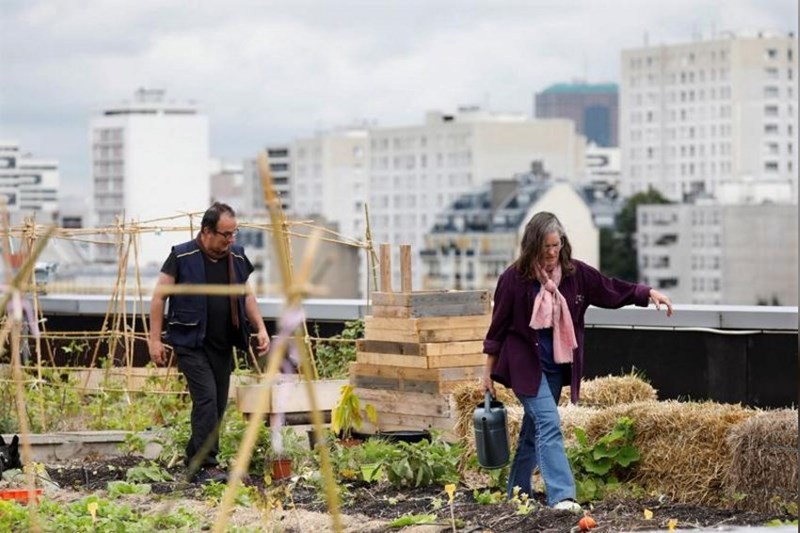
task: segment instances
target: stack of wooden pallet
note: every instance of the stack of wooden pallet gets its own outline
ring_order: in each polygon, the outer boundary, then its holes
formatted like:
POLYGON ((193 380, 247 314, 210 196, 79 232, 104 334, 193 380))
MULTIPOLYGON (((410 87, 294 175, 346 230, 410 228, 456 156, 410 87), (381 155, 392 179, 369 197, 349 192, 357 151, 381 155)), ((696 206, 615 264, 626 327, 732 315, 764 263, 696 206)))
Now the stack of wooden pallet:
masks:
MULTIPOLYGON (((482 350, 483 340, 491 318, 490 295, 488 291, 409 291, 393 292, 385 270, 388 260, 385 256, 381 263, 382 292, 372 293, 373 314, 365 318, 365 339, 358 341, 356 361, 350 368, 350 381, 363 404, 373 404, 378 414, 378 427, 367 426, 366 431, 387 431, 437 429, 450 436, 455 423, 455 410, 449 393, 459 384, 479 379, 482 374, 485 357, 482 350)), ((402 261, 402 280, 409 280, 410 261, 402 261)), ((410 281, 402 282, 403 289, 410 288, 410 281)), ((401 246, 401 260, 405 257, 401 246)))

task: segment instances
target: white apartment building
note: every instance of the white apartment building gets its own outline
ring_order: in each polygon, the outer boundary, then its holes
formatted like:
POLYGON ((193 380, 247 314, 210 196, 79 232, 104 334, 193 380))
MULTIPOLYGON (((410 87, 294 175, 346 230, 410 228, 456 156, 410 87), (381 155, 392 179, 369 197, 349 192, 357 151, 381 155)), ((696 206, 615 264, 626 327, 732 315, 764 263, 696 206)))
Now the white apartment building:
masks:
POLYGON ((698 195, 725 196, 728 201, 748 202, 748 197, 770 196, 773 201, 797 202, 798 155, 796 122, 797 110, 798 38, 793 35, 762 32, 755 34, 724 34, 712 39, 672 45, 648 46, 622 51, 620 106, 620 144, 622 151, 622 193, 627 196, 654 187, 672 201, 684 201, 698 195))
POLYGON ((292 212, 300 218, 315 215, 322 215, 325 220, 338 224, 338 231, 344 236, 363 240, 366 226, 365 221, 364 204, 368 197, 367 169, 368 133, 363 129, 343 129, 293 141, 291 149, 291 173, 290 196, 292 200, 292 212))
MULTIPOLYGON (((293 209, 291 198, 291 147, 287 145, 270 145, 264 149, 267 155, 274 188, 280 199, 282 208, 287 215, 291 214, 293 209)), ((240 209, 244 215, 264 215, 266 211, 266 206, 257 159, 249 159, 244 161, 244 179, 240 209)))
POLYGON ((637 208, 638 265, 642 282, 667 292, 675 303, 688 304, 774 305, 798 305, 798 204, 729 205, 716 204, 644 205, 637 208))
MULTIPOLYGON (((203 212, 210 204, 209 153, 209 126, 207 118, 194 103, 168 100, 163 90, 139 89, 132 100, 102 109, 91 121, 89 130, 95 205, 96 225, 102 227, 114 226, 119 215, 126 223, 134 220, 141 222, 192 212, 203 212)), ((188 232, 151 231, 141 233, 139 245, 139 264, 144 265, 161 265, 173 244, 191 238, 188 232)), ((116 247, 97 245, 95 259, 104 263, 117 261, 116 247)), ((165 227, 188 226, 188 218, 162 222, 165 227)), ((197 219, 194 227, 200 227, 197 219)))
POLYGON ((0 196, 4 196, 12 225, 21 223, 25 217, 36 217, 37 222, 44 223, 56 222, 55 218, 58 208, 58 199, 60 179, 58 162, 54 160, 35 158, 20 151, 19 143, 11 141, 0 141, 0 196))
MULTIPOLYGON (((493 179, 508 177, 532 167, 533 161, 540 161, 554 175, 575 179, 584 173, 585 138, 577 134, 573 123, 565 119, 544 119, 532 120, 523 115, 495 114, 475 108, 462 108, 454 116, 431 111, 423 124, 415 126, 372 128, 369 133, 369 202, 373 239, 376 245, 384 242, 392 244, 396 256, 399 244, 410 244, 412 248, 412 281, 415 288, 421 287, 422 273, 419 251, 425 246, 424 238, 434 224, 436 216, 460 196, 493 179)), ((399 269, 395 269, 395 277, 399 278, 399 269)))
POLYGON ((236 161, 226 161, 216 158, 212 158, 210 162, 209 176, 210 182, 210 197, 212 202, 221 202, 231 205, 235 211, 239 214, 243 198, 243 188, 244 184, 243 173, 243 163, 236 161))

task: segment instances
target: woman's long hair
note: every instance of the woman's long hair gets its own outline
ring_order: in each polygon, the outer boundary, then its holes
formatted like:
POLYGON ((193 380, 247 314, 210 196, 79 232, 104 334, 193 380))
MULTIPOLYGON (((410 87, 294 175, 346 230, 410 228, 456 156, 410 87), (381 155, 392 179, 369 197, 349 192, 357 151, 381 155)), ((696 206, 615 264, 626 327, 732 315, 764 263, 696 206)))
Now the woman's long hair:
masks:
POLYGON ((520 246, 520 254, 514 265, 517 270, 525 279, 536 279, 534 265, 543 263, 546 236, 552 233, 557 233, 561 240, 561 248, 559 254, 559 261, 562 272, 562 276, 566 277, 574 272, 575 268, 572 262, 571 251, 571 245, 562 225, 556 216, 549 212, 539 212, 533 216, 526 226, 520 246))

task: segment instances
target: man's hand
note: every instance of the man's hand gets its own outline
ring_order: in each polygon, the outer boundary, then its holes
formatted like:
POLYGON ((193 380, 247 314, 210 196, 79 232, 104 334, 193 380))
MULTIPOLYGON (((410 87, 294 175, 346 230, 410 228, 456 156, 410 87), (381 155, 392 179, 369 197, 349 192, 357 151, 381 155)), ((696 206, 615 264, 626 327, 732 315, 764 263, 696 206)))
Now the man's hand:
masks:
POLYGON ((260 330, 257 334, 257 339, 258 343, 256 349, 257 355, 261 356, 266 354, 269 349, 270 344, 270 340, 269 336, 265 330, 260 330))
POLYGON ((151 340, 149 344, 149 352, 151 360, 157 365, 155 366, 161 366, 165 364, 165 349, 163 343, 159 340, 151 340))
POLYGON ((671 316, 673 312, 672 305, 670 298, 664 294, 654 289, 651 289, 649 295, 650 299, 655 305, 657 310, 661 310, 661 304, 664 304, 666 307, 666 313, 667 317, 671 316))

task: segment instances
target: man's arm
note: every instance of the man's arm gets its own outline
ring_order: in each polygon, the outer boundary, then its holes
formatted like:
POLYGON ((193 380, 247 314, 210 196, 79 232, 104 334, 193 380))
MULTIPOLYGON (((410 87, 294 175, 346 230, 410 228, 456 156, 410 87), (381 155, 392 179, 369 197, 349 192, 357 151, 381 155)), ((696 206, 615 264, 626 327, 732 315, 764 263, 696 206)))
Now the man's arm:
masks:
POLYGON ((164 346, 161 340, 161 336, 163 324, 164 309, 166 297, 160 289, 165 286, 170 286, 175 284, 175 278, 162 272, 159 276, 151 301, 150 312, 149 351, 151 359, 156 365, 163 365, 165 362, 165 353, 164 346))
POLYGON ((258 345, 257 348, 257 355, 263 355, 268 351, 270 343, 270 339, 265 326, 263 319, 260 314, 257 301, 254 293, 249 283, 247 285, 247 293, 245 299, 245 309, 249 322, 258 329, 257 334, 258 345))

